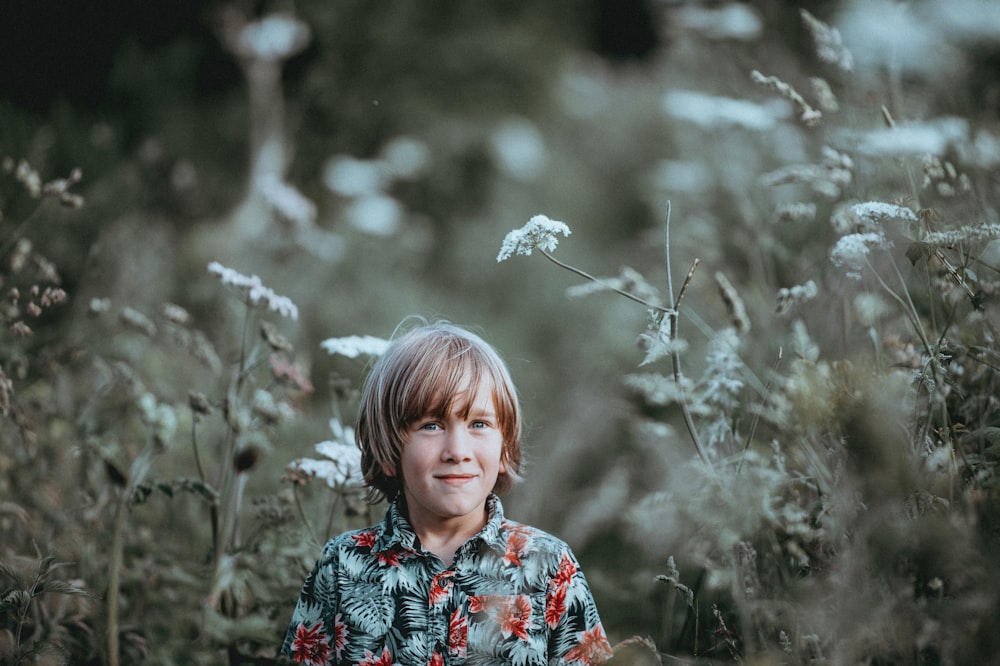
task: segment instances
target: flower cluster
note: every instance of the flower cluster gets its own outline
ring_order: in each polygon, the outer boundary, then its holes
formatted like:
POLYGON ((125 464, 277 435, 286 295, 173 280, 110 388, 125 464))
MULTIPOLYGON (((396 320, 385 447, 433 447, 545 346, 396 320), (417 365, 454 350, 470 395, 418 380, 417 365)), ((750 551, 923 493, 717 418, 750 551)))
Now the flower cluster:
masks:
POLYGON ((320 442, 314 446, 323 459, 302 458, 295 460, 288 465, 289 478, 300 483, 312 478, 320 478, 329 488, 338 488, 351 485, 361 485, 363 478, 361 467, 361 451, 354 443, 354 429, 342 425, 336 418, 329 423, 335 439, 320 442))
POLYGON ((338 338, 329 338, 321 342, 320 346, 331 355, 339 355, 354 359, 360 355, 380 356, 385 350, 390 342, 383 339, 367 335, 365 336, 350 336, 338 338))
POLYGON ((294 320, 298 320, 298 307, 287 297, 278 295, 271 289, 265 286, 257 275, 246 276, 232 269, 225 267, 215 260, 208 264, 208 272, 217 276, 224 285, 230 285, 246 292, 248 302, 254 306, 265 300, 269 309, 294 320))
POLYGON ((558 234, 568 236, 572 233, 565 223, 553 220, 544 215, 535 215, 521 228, 509 232, 503 241, 501 249, 497 257, 497 262, 501 262, 517 254, 529 256, 535 248, 545 251, 553 251, 558 245, 558 234))
POLYGON ((868 260, 868 256, 872 247, 883 245, 889 243, 882 232, 869 232, 849 234, 841 237, 831 252, 831 259, 835 266, 847 268, 846 276, 855 279, 861 279, 861 272, 868 260))

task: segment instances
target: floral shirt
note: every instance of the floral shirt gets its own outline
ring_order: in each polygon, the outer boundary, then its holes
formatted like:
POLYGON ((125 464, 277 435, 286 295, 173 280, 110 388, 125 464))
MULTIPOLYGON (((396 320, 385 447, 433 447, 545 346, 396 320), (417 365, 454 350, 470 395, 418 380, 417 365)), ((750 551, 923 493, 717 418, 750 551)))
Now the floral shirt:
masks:
POLYGON ((493 494, 487 499, 488 523, 480 533, 460 547, 450 567, 421 547, 397 500, 391 504, 381 525, 343 534, 326 543, 319 561, 305 580, 281 650, 297 662, 314 665, 347 664, 362 666, 471 665, 582 665, 602 663, 612 655, 589 586, 567 544, 538 529, 504 519, 501 501, 493 494))

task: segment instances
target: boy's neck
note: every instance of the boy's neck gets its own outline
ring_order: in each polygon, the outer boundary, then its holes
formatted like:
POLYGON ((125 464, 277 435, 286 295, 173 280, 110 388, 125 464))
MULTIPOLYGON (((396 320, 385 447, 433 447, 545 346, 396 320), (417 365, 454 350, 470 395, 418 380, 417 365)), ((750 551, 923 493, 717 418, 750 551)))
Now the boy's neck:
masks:
POLYGON ((436 521, 419 521, 415 523, 408 515, 407 517, 423 549, 437 556, 449 567, 452 563, 456 552, 464 543, 481 532, 488 520, 488 514, 485 505, 477 520, 472 516, 436 521))

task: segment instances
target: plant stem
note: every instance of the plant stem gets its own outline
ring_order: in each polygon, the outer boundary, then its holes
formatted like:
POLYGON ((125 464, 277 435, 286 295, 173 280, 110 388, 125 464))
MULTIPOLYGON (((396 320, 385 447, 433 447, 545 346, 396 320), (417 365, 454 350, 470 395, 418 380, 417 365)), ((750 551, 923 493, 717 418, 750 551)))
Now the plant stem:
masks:
POLYGON ((601 284, 618 294, 654 310, 669 315, 673 311, 664 307, 649 302, 631 293, 615 287, 602 280, 557 259, 549 252, 541 248, 535 248, 544 256, 558 266, 578 275, 593 282, 601 284))
MULTIPOLYGON (((692 279, 700 260, 695 259, 687 275, 676 300, 673 294, 672 275, 670 251, 670 228, 671 204, 668 200, 666 208, 665 225, 665 267, 667 283, 668 297, 670 301, 670 307, 667 313, 670 325, 670 340, 677 340, 678 326, 678 313, 677 309, 692 279)), ((699 456, 704 463, 711 468, 711 463, 696 428, 681 381, 680 353, 673 347, 670 353, 674 381, 683 397, 679 402, 684 423, 699 456)))
POLYGON ((107 638, 108 660, 109 666, 118 666, 120 657, 119 634, 119 618, 120 570, 122 565, 124 529, 127 515, 127 503, 128 493, 126 488, 120 496, 115 516, 111 549, 111 558, 109 563, 107 605, 107 638))

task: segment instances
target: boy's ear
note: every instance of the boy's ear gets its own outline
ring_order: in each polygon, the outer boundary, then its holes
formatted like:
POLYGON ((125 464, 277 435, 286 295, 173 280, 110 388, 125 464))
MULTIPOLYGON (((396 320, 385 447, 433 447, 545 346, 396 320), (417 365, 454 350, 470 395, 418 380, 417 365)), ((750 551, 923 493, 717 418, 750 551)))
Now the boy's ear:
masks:
POLYGON ((396 477, 396 470, 388 465, 383 465, 382 468, 383 474, 387 477, 396 477))

